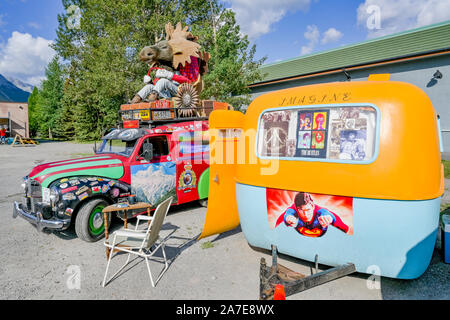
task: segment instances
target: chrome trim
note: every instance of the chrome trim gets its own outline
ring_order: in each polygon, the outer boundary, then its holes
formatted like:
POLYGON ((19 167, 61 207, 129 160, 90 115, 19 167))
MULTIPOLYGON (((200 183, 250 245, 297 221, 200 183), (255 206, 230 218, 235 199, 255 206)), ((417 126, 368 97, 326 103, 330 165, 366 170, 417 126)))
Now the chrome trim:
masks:
POLYGON ((13 218, 19 216, 34 225, 39 231, 43 231, 45 229, 51 229, 53 230, 58 229, 62 229, 65 227, 65 223, 62 221, 51 220, 47 220, 43 219, 41 212, 34 213, 26 211, 23 207, 21 203, 15 201, 13 208, 13 218))

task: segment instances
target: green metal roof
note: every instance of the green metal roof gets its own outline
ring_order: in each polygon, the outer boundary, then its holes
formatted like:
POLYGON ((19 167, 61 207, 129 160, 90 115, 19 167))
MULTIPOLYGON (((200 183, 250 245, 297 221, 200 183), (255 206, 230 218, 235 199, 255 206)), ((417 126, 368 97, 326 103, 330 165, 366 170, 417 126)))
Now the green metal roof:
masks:
POLYGON ((265 76, 259 83, 280 79, 309 74, 330 70, 388 60, 397 58, 417 55, 429 52, 437 51, 450 48, 450 20, 441 23, 367 41, 315 54, 313 54, 279 62, 261 66, 260 69, 265 76))

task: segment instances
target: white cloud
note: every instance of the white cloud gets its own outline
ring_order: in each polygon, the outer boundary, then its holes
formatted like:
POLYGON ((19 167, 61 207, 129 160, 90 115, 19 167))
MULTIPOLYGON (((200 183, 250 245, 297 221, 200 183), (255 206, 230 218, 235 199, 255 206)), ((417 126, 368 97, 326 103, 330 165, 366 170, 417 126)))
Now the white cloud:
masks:
POLYGON ((301 49, 301 55, 304 55, 312 53, 315 47, 319 41, 320 35, 320 33, 316 25, 307 25, 307 30, 304 34, 304 38, 308 40, 308 44, 306 46, 302 46, 301 49))
POLYGON ((308 25, 305 34, 304 32, 304 37, 307 41, 307 44, 301 47, 301 51, 300 54, 303 55, 311 54, 319 43, 319 39, 321 44, 326 44, 339 41, 343 37, 343 33, 335 28, 330 28, 321 35, 321 33, 316 25, 308 25))
POLYGON ((334 28, 329 28, 328 30, 324 32, 321 42, 322 44, 326 44, 339 41, 342 38, 343 34, 343 33, 334 28))
POLYGON ((240 26, 243 33, 248 35, 250 39, 255 39, 262 35, 271 31, 271 26, 275 23, 279 21, 289 12, 305 11, 308 10, 311 0, 280 0, 276 1, 272 0, 260 0, 256 1, 252 0, 226 0, 226 2, 231 3, 231 8, 236 14, 236 21, 240 26))
POLYGON ((431 1, 427 1, 419 13, 417 17, 417 25, 418 27, 440 22, 450 19, 450 0, 433 0, 431 1))
POLYGON ((32 85, 38 85, 44 76, 46 67, 56 53, 49 45, 53 42, 40 37, 35 38, 30 35, 31 34, 14 31, 6 43, 0 44, 0 74, 8 76, 12 76, 32 85))
POLYGON ((389 0, 366 0, 357 8, 357 19, 358 25, 362 26, 368 30, 368 38, 378 37, 419 27, 444 21, 450 19, 450 0, 399 0, 395 1, 389 0))
POLYGON ((38 23, 34 22, 30 22, 29 21, 28 26, 35 29, 41 29, 41 25, 38 23))

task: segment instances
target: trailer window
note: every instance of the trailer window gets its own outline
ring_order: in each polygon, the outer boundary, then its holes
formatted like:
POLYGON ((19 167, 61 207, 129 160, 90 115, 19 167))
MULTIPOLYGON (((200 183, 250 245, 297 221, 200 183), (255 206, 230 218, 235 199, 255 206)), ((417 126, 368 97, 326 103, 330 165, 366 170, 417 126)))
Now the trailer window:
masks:
POLYGON ((319 106, 315 107, 293 107, 264 112, 261 116, 258 129, 257 147, 259 156, 271 158, 292 158, 315 159, 334 162, 367 162, 373 160, 376 152, 377 108, 370 106, 319 106))

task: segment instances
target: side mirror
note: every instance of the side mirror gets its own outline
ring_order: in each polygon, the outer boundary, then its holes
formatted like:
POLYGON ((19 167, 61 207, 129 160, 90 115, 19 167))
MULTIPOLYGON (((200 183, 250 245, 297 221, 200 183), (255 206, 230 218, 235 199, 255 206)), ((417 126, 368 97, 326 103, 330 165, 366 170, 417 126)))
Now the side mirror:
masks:
POLYGON ((146 161, 150 161, 153 157, 153 147, 152 143, 148 142, 144 142, 143 145, 143 154, 144 158, 146 161))

